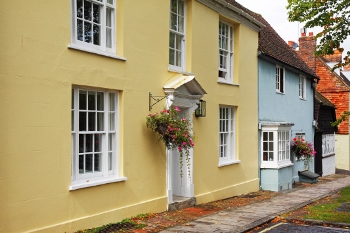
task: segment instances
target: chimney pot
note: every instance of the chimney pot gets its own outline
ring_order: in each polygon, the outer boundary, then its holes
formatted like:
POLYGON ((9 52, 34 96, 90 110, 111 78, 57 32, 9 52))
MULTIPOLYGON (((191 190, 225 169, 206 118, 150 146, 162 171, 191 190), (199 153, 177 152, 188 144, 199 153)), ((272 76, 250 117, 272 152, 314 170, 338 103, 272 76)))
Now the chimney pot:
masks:
POLYGON ((306 33, 301 33, 301 36, 304 37, 306 36, 306 33))
POLYGON ((309 36, 313 36, 313 32, 309 32, 309 36))

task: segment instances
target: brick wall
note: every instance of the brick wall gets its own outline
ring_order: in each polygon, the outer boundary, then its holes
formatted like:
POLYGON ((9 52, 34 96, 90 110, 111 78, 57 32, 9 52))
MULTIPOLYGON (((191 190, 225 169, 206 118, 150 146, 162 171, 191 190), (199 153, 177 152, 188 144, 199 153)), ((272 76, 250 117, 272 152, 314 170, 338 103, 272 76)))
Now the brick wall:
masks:
MULTIPOLYGON (((316 58, 314 54, 316 47, 316 42, 313 36, 313 33, 311 33, 307 36, 303 33, 299 40, 299 49, 297 52, 300 56, 308 65, 312 69, 313 69, 320 78, 320 80, 317 86, 317 91, 319 92, 334 104, 336 108, 336 117, 339 118, 341 114, 345 111, 349 111, 349 95, 350 87, 343 82, 336 74, 332 72, 325 62, 337 62, 341 61, 342 57, 342 52, 337 51, 332 55, 327 56, 320 58, 316 58)), ((348 119, 338 126, 338 134, 349 134, 349 125, 348 119)))

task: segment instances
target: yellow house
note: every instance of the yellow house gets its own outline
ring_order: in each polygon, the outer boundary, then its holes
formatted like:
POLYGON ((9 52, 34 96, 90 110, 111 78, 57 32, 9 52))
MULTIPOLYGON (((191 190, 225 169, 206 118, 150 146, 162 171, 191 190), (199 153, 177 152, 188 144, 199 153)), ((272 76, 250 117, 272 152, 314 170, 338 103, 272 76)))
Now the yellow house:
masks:
POLYGON ((2 23, 0 29, 0 88, 1 161, 0 166, 0 232, 71 232, 113 222, 142 213, 159 212, 172 208, 178 199, 201 203, 259 190, 257 153, 258 152, 257 61, 258 31, 264 26, 246 13, 244 8, 233 1, 225 0, 97 0, 35 1, 1 1, 0 8, 2 23), (178 152, 166 150, 164 146, 145 125, 147 114, 157 112, 171 105, 179 106, 192 122, 197 144, 191 151, 190 173, 184 172, 182 179, 179 174, 178 152), (206 117, 194 117, 194 111, 202 100, 206 100, 206 117))

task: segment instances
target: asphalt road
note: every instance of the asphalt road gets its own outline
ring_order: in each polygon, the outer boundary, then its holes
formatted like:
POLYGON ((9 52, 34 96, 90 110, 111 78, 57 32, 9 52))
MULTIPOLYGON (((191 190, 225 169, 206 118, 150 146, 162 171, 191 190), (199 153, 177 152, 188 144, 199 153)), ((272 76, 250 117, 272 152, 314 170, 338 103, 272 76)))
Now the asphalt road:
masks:
POLYGON ((283 232, 304 233, 345 233, 345 232, 349 233, 350 229, 347 229, 335 228, 310 225, 300 225, 292 223, 283 223, 279 222, 281 223, 272 223, 265 227, 255 231, 252 231, 252 233, 279 233, 283 232))

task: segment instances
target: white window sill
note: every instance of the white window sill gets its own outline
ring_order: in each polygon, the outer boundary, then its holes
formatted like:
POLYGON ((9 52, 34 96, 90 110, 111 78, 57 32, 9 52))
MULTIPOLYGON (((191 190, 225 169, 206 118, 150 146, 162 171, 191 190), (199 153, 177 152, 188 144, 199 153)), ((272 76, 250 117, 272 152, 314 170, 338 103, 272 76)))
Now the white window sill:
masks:
POLYGON ((285 92, 280 92, 276 90, 276 93, 279 94, 285 95, 285 92))
POLYGON ((217 82, 221 84, 225 84, 235 86, 241 86, 238 84, 236 84, 232 82, 221 79, 217 79, 219 80, 217 82))
POLYGON ((194 75, 194 74, 189 72, 183 71, 179 68, 178 70, 176 67, 170 66, 168 68, 169 73, 170 72, 171 72, 187 75, 194 75))
POLYGON ((97 54, 98 55, 108 57, 115 59, 126 61, 126 58, 118 56, 118 55, 113 53, 104 51, 91 48, 83 47, 75 44, 71 44, 67 46, 69 49, 73 49, 89 53, 97 54))
POLYGON ((79 189, 91 187, 101 185, 112 183, 120 182, 128 180, 127 179, 127 177, 113 177, 115 178, 110 178, 101 180, 91 181, 83 183, 71 184, 73 185, 69 186, 69 190, 71 191, 79 189))
POLYGON ((227 161, 219 161, 219 163, 218 167, 221 167, 230 165, 234 164, 238 164, 242 161, 238 160, 231 160, 227 161))
POLYGON ((265 168, 278 169, 285 168, 283 167, 288 167, 294 165, 292 162, 288 161, 289 162, 279 163, 281 164, 271 163, 265 163, 263 162, 260 166, 260 168, 265 169, 265 168))

